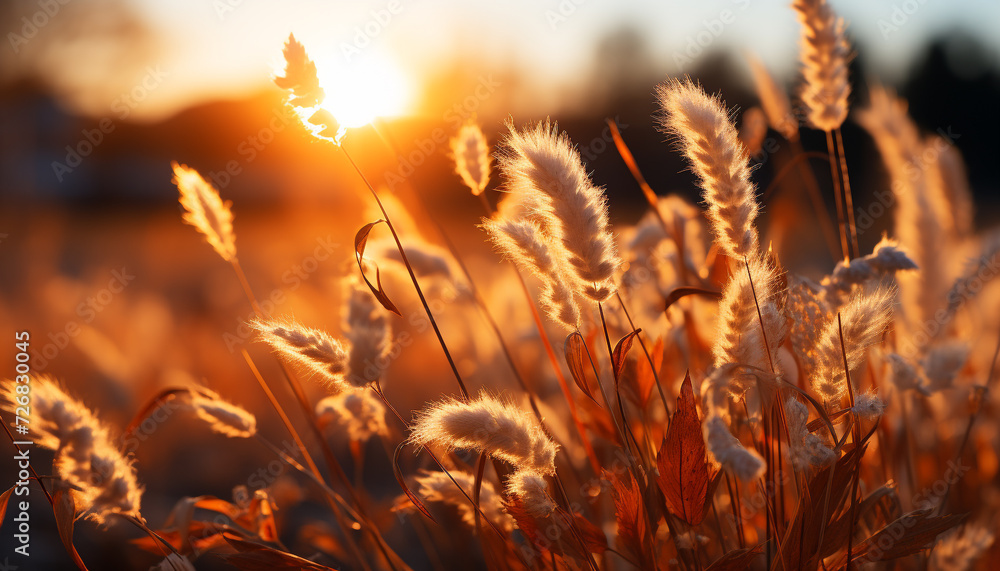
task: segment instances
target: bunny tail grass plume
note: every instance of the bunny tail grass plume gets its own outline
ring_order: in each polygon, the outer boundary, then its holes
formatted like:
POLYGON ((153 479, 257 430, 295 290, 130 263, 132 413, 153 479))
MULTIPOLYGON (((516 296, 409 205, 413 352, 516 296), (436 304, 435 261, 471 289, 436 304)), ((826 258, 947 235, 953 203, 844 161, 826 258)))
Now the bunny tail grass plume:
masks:
POLYGON ((915 366, 903 357, 895 353, 889 353, 885 355, 885 360, 888 366, 889 378, 899 391, 916 390, 926 396, 930 393, 921 378, 915 366))
POLYGON ((197 171, 172 161, 174 175, 173 182, 178 188, 180 193, 180 203, 185 209, 183 216, 184 221, 198 229, 205 237, 208 242, 225 261, 233 261, 236 257, 235 235, 232 227, 233 216, 230 209, 231 203, 222 201, 218 192, 213 186, 203 179, 197 171))
MULTIPOLYGON (((86 406, 66 394, 50 376, 39 376, 31 378, 31 431, 38 445, 55 451, 53 466, 58 477, 68 485, 78 510, 100 524, 111 514, 129 515, 141 519, 140 506, 143 491, 137 480, 132 462, 121 454, 109 431, 86 406)), ((10 399, 19 383, 7 378, 0 385, 4 399, 10 399)), ((5 400, 4 410, 14 413, 16 406, 14 402, 5 400)))
POLYGON ((746 365, 767 371, 772 370, 768 355, 774 359, 787 334, 787 320, 781 313, 776 302, 779 276, 775 266, 757 257, 747 260, 749 275, 745 264, 736 266, 732 277, 724 289, 722 299, 719 304, 718 333, 713 349, 716 368, 728 364, 746 365), (763 332, 766 332, 767 346, 765 346, 763 332), (758 318, 758 304, 761 310, 758 318))
POLYGON ((527 513, 534 518, 543 518, 550 515, 558 507, 548 493, 548 485, 543 476, 528 470, 518 470, 509 477, 507 484, 508 494, 518 497, 527 513))
POLYGON ((749 55, 748 60, 750 64, 753 78, 762 107, 770 126, 788 140, 793 142, 799 138, 798 121, 792 111, 789 98, 785 90, 778 84, 759 58, 749 55))
POLYGON ((546 435, 535 416, 508 403, 503 402, 484 393, 474 400, 464 402, 452 399, 434 404, 416 415, 409 440, 416 445, 436 445, 451 449, 459 448, 476 450, 507 462, 520 469, 528 469, 544 475, 551 475, 555 473, 554 461, 558 446, 546 435))
POLYGON ((251 326, 258 331, 259 339, 267 343, 280 355, 289 361, 305 368, 316 375, 329 386, 341 390, 352 390, 356 388, 345 379, 344 374, 347 369, 348 353, 341 343, 322 331, 305 327, 293 321, 263 320, 251 321, 251 326))
POLYGON ((345 304, 342 322, 343 335, 349 344, 347 370, 345 375, 351 385, 361 387, 379 380, 391 348, 391 333, 387 312, 378 304, 368 288, 361 285, 355 276, 344 281, 345 304))
POLYGON ((995 539, 995 531, 980 523, 970 523, 959 529, 954 530, 941 536, 939 540, 934 544, 928 568, 932 571, 966 571, 974 568, 974 565, 993 544, 995 539))
POLYGON ((677 139, 693 170, 699 178, 716 242, 731 259, 738 261, 757 254, 758 236, 754 223, 758 213, 754 184, 750 180, 749 157, 719 97, 709 97, 703 89, 689 80, 679 81, 674 80, 658 87, 657 94, 663 111, 662 128, 677 139))
POLYGON ((703 434, 707 449, 714 461, 744 482, 751 482, 760 478, 765 473, 766 465, 762 457, 755 451, 746 448, 730 433, 725 421, 721 416, 713 415, 703 421, 703 434))
POLYGON ((817 357, 817 365, 812 387, 828 402, 838 402, 847 392, 843 353, 846 352, 848 368, 853 371, 862 363, 868 347, 879 342, 884 331, 892 319, 892 310, 894 294, 892 290, 879 287, 867 292, 858 292, 840 311, 840 324, 835 316, 826 326, 820 336, 815 349, 817 357), (843 338, 843 347, 841 343, 840 326, 842 324, 843 338))
POLYGON ((607 205, 603 189, 594 186, 586 172, 579 153, 574 147, 565 133, 559 133, 557 126, 545 121, 519 132, 509 123, 510 132, 505 141, 506 151, 500 156, 499 163, 510 193, 533 195, 544 220, 544 232, 551 237, 553 256, 568 259, 568 264, 577 279, 583 295, 599 302, 606 300, 615 290, 614 276, 621 264, 609 226, 607 205))
POLYGON ((935 345, 928 350, 921 363, 927 383, 926 389, 931 392, 939 391, 954 387, 954 382, 959 373, 963 369, 970 354, 970 347, 966 342, 953 340, 935 345))
POLYGON ((800 52, 804 82, 799 96, 807 109, 807 119, 813 127, 826 131, 832 131, 840 127, 846 118, 848 111, 848 100, 851 88, 848 78, 848 66, 850 55, 850 47, 846 39, 844 21, 835 15, 826 0, 793 0, 792 5, 802 26, 800 52))
POLYGON ((856 285, 863 285, 886 276, 891 276, 900 271, 919 269, 916 264, 899 246, 898 243, 884 236, 875 247, 872 253, 866 256, 846 261, 839 261, 830 276, 829 284, 843 290, 849 290, 856 285))
POLYGON ((256 434, 256 421, 255 416, 239 406, 230 403, 222 399, 218 394, 206 389, 199 389, 192 397, 188 405, 195 414, 206 423, 214 432, 233 438, 250 438, 256 434))
POLYGON ((824 466, 835 460, 836 456, 835 452, 824 445, 822 439, 808 430, 808 410, 805 404, 794 397, 788 397, 785 403, 785 415, 787 423, 789 439, 789 446, 787 450, 788 457, 794 468, 802 471, 810 466, 824 466))
POLYGON ((326 397, 319 401, 316 406, 316 415, 321 425, 325 426, 331 424, 345 429, 349 438, 354 441, 365 442, 375 435, 388 436, 388 430, 385 419, 386 409, 381 400, 370 391, 346 392, 326 397))
POLYGON ((497 250, 505 257, 511 260, 521 268, 530 271, 542 281, 540 303, 548 315, 571 331, 580 328, 580 312, 573 289, 569 285, 571 279, 568 275, 569 270, 562 259, 553 254, 550 248, 550 243, 537 223, 529 220, 497 220, 484 220, 483 226, 497 250))
POLYGON ((855 401, 855 406, 851 409, 854 414, 861 418, 869 420, 876 420, 885 413, 886 403, 882 400, 873 392, 870 391, 856 396, 855 401))
POLYGON ((470 189, 474 195, 478 196, 484 192, 489 181, 491 165, 491 158, 486 137, 477 123, 470 119, 460 127, 455 137, 450 140, 451 151, 455 165, 456 172, 470 189))
MULTIPOLYGON (((453 506, 457 509, 463 523, 471 527, 475 527, 476 517, 476 510, 467 497, 473 497, 476 476, 467 472, 453 470, 449 472, 450 476, 444 472, 423 470, 421 475, 415 478, 419 495, 429 502, 437 502, 453 506), (461 489, 456 486, 456 482, 461 489)), ((514 526, 513 519, 503 511, 500 494, 497 493, 492 483, 484 479, 481 483, 479 505, 484 515, 503 531, 510 532, 514 526)))
POLYGON ((338 145, 347 131, 322 104, 327 96, 320 85, 316 65, 308 56, 304 47, 294 36, 290 35, 283 49, 285 67, 282 75, 275 75, 272 80, 279 88, 289 91, 288 104, 300 119, 302 123, 315 137, 324 139, 338 145))

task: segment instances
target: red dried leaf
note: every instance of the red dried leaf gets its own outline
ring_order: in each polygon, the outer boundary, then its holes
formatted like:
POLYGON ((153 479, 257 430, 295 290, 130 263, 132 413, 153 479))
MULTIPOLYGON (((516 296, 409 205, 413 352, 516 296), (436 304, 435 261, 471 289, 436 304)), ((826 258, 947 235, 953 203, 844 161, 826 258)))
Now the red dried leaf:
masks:
POLYGON ((577 331, 567 336, 564 345, 565 358, 570 370, 572 376, 576 384, 584 394, 596 403, 597 401, 593 395, 586 376, 586 368, 584 362, 584 356, 586 349, 585 342, 581 334, 577 331))
POLYGON ((642 329, 636 329, 620 339, 616 345, 612 353, 612 361, 616 382, 620 378, 622 370, 624 366, 627 355, 632 346, 635 337, 642 329))
POLYGON ((404 442, 397 447, 393 457, 393 471, 398 483, 408 498, 419 511, 430 520, 437 522, 420 499, 409 487, 406 483, 398 463, 399 459, 399 455, 406 443, 404 442))
POLYGON ((752 560, 762 551, 761 544, 753 547, 734 550, 724 555, 709 566, 705 571, 741 571, 749 567, 752 560))
POLYGON ((628 482, 619 476, 612 476, 606 471, 605 476, 612 484, 618 530, 618 539, 622 547, 634 556, 635 560, 640 563, 640 567, 644 569, 650 569, 655 567, 651 545, 648 540, 648 521, 643 501, 642 492, 632 473, 628 471, 628 482))
POLYGON ((365 225, 357 232, 355 238, 355 244, 356 258, 362 277, 376 298, 385 309, 401 317, 401 313, 391 301, 385 293, 381 285, 379 271, 376 266, 376 281, 377 287, 371 283, 365 274, 364 269, 364 262, 363 258, 369 234, 377 224, 384 222, 383 218, 365 225))
POLYGON ((659 473, 658 482, 671 513, 692 526, 698 525, 704 518, 706 512, 709 484, 715 474, 709 464, 699 416, 697 410, 691 380, 688 373, 681 387, 674 416, 667 434, 664 438, 657 459, 659 473))
POLYGON ((570 557, 581 561, 589 558, 589 553, 602 553, 608 549, 606 536, 597 526, 579 514, 571 514, 562 508, 559 508, 549 516, 544 518, 536 518, 530 515, 525 508, 521 499, 515 494, 504 500, 505 511, 513 517, 518 528, 536 549, 570 557), (580 532, 583 542, 577 537, 576 530, 580 532))
POLYGON ((70 491, 66 489, 57 489, 52 495, 52 504, 57 530, 65 549, 80 569, 87 569, 73 543, 73 537, 76 514, 76 507, 75 502, 70 491))

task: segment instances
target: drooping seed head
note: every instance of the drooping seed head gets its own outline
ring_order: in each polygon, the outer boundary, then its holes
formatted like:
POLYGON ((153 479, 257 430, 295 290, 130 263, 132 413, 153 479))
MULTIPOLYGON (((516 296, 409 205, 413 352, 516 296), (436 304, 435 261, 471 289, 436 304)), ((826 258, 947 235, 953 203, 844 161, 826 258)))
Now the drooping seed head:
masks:
POLYGON ((341 343, 323 331, 305 327, 293 321, 265 320, 255 320, 250 324, 259 333, 259 339, 267 343, 283 358, 302 367, 318 376, 324 383, 341 390, 351 390, 355 387, 343 377, 347 369, 348 353, 341 343))

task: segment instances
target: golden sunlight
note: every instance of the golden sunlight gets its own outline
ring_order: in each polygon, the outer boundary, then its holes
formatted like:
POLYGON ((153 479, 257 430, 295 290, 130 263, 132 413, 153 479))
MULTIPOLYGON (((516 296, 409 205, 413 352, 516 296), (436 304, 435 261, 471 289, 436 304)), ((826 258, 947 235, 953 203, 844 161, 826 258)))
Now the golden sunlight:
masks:
POLYGON ((377 117, 390 117, 405 114, 411 107, 413 89, 408 79, 396 65, 386 58, 374 57, 353 65, 345 65, 338 54, 324 58, 319 53, 320 57, 316 58, 317 73, 326 93, 326 98, 321 106, 332 114, 342 126, 349 128, 361 127, 371 122, 377 117))

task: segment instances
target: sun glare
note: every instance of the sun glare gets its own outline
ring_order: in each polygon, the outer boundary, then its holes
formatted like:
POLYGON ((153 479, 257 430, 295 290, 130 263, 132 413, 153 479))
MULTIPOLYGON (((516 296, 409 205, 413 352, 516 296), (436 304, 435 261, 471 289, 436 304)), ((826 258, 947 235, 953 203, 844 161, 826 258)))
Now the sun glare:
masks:
POLYGON ((325 89, 326 99, 321 106, 331 113, 344 127, 353 128, 360 127, 371 122, 377 117, 397 116, 407 112, 411 97, 411 87, 406 77, 393 63, 386 59, 370 58, 363 62, 347 65, 340 62, 338 57, 324 59, 316 58, 317 72, 321 85, 325 89))

